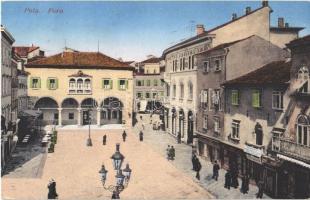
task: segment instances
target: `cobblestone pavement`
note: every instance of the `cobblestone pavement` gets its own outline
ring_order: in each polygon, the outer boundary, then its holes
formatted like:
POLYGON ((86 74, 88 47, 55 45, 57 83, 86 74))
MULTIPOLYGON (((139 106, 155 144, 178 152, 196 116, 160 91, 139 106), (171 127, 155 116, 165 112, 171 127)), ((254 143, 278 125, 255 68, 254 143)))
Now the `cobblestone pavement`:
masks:
POLYGON ((129 163, 133 171, 129 186, 120 195, 122 199, 202 199, 213 198, 212 195, 171 163, 164 158, 146 143, 138 141, 138 137, 129 130, 127 140, 124 144, 121 139, 122 130, 95 130, 91 132, 93 147, 86 147, 86 140, 88 136, 88 131, 61 130, 58 134, 58 141, 55 147, 55 152, 51 154, 47 154, 47 158, 44 166, 42 176, 38 178, 21 177, 17 178, 20 173, 15 171, 11 171, 10 176, 2 176, 2 199, 47 199, 47 184, 52 177, 57 183, 57 191, 60 199, 111 199, 111 193, 103 189, 101 184, 100 177, 98 172, 103 161, 108 171, 107 185, 114 184, 115 180, 115 172, 112 167, 111 155, 115 152, 115 143, 121 142, 120 152, 125 156, 125 160, 124 164, 129 163), (102 136, 107 133, 107 146, 102 146, 102 136))
MULTIPOLYGON (((148 114, 143 114, 143 123, 145 127, 144 136, 144 142, 151 146, 151 147, 165 158, 166 158, 166 149, 168 144, 173 145, 176 150, 176 157, 174 161, 170 161, 171 163, 194 180, 196 182, 209 191, 215 197, 221 199, 252 199, 256 198, 256 194, 258 190, 257 186, 253 185, 250 185, 248 194, 242 194, 240 191, 240 187, 236 189, 232 188, 229 190, 224 187, 224 176, 226 171, 220 168, 219 174, 219 178, 216 182, 212 177, 212 170, 213 168, 212 163, 201 158, 200 159, 202 165, 202 169, 200 173, 201 180, 199 182, 195 177, 195 173, 192 169, 191 156, 192 150, 191 146, 184 144, 177 144, 176 139, 170 135, 162 131, 153 131, 151 126, 149 122, 150 118, 148 114)), ((134 128, 134 132, 137 134, 142 128, 142 123, 138 115, 138 122, 134 128)), ((158 115, 153 115, 152 120, 154 122, 159 121, 158 115)), ((263 198, 269 198, 264 193, 263 198)), ((241 185, 241 179, 239 179, 239 185, 241 185)))

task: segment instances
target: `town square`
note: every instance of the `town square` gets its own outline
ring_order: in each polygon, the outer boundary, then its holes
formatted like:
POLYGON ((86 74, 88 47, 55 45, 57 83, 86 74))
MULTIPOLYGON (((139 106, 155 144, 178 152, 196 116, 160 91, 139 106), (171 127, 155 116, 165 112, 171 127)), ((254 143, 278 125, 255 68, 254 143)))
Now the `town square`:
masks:
POLYGON ((172 1, 168 2, 156 1, 72 1, 2 2, 1 23, 1 199, 260 199, 310 199, 310 30, 310 2, 276 1, 258 1, 172 1))

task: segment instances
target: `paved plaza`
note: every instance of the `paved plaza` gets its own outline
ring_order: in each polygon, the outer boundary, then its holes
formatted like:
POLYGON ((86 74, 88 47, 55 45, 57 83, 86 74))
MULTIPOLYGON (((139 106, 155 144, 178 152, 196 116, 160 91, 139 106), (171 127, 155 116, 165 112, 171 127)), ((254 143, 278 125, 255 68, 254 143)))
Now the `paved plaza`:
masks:
POLYGON ((122 142, 121 136, 122 130, 95 130, 91 132, 93 147, 86 147, 86 140, 88 136, 88 131, 78 131, 61 129, 58 133, 58 139, 54 153, 47 154, 41 149, 39 149, 40 153, 34 154, 25 162, 20 164, 2 177, 2 199, 47 199, 47 184, 52 177, 57 183, 57 191, 60 199, 107 199, 111 198, 111 193, 103 189, 101 184, 100 177, 98 172, 103 162, 108 172, 107 184, 114 184, 115 180, 115 173, 112 167, 111 155, 115 152, 115 145, 117 142, 121 143, 120 151, 125 157, 125 164, 129 163, 133 171, 129 186, 120 195, 122 199, 202 199, 213 198, 213 196, 199 185, 189 176, 185 174, 172 163, 167 161, 158 151, 153 149, 147 142, 139 142, 135 134, 129 130, 126 143, 122 142), (107 146, 102 146, 102 135, 107 134, 107 146), (42 172, 35 174, 31 173, 33 170, 42 172), (26 176, 21 176, 25 173, 30 175, 26 176))
MULTIPOLYGON (((138 116, 138 122, 134 128, 134 132, 137 134, 142 128, 143 123, 145 128, 144 135, 144 142, 153 148, 153 149, 164 157, 166 157, 166 149, 168 145, 173 145, 176 150, 176 157, 174 161, 170 161, 171 163, 185 174, 210 192, 215 198, 224 199, 252 199, 256 198, 256 194, 258 190, 257 186, 253 185, 249 185, 249 190, 247 194, 240 193, 241 179, 239 179, 239 189, 232 188, 229 190, 224 188, 224 176, 226 171, 220 168, 219 174, 219 178, 216 182, 212 177, 212 163, 200 158, 201 163, 202 167, 200 174, 201 178, 199 182, 195 177, 196 173, 192 170, 192 166, 191 159, 192 150, 191 146, 184 144, 177 144, 176 139, 170 135, 162 131, 153 131, 151 126, 149 122, 150 120, 150 115, 146 114, 143 114, 142 122, 138 116)), ((158 115, 152 115, 152 121, 155 122, 159 121, 158 115)), ((269 198, 264 193, 263 198, 269 198)))

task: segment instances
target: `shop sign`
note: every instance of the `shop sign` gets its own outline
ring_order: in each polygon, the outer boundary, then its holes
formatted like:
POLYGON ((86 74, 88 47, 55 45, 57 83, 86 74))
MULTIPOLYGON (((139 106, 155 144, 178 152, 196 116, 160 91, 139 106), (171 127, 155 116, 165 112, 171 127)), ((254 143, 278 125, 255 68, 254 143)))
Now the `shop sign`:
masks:
POLYGON ((246 154, 247 159, 257 163, 260 164, 262 164, 261 158, 259 157, 253 156, 248 154, 247 156, 246 154))
POLYGON ((263 155, 263 151, 262 149, 258 149, 254 147, 246 145, 245 144, 244 152, 257 157, 259 158, 263 155))

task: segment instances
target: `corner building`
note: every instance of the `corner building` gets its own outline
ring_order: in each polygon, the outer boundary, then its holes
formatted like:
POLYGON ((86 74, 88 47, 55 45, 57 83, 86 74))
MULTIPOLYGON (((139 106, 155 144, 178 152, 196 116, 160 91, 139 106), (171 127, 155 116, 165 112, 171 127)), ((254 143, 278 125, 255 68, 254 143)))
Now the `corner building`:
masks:
POLYGON ((133 72, 134 68, 124 63, 98 52, 79 52, 70 49, 61 53, 55 55, 31 62, 26 65, 26 70, 29 74, 28 79, 29 86, 28 93, 33 108, 42 111, 43 115, 43 125, 51 124, 64 125, 83 125, 88 124, 88 118, 90 117, 91 124, 101 125, 110 124, 122 124, 131 125, 132 114, 133 84, 133 72))

